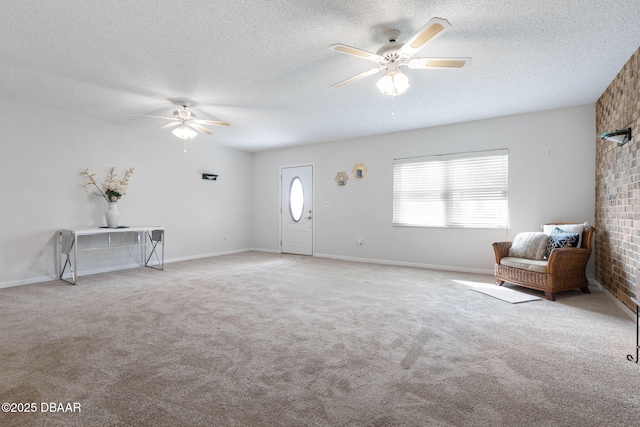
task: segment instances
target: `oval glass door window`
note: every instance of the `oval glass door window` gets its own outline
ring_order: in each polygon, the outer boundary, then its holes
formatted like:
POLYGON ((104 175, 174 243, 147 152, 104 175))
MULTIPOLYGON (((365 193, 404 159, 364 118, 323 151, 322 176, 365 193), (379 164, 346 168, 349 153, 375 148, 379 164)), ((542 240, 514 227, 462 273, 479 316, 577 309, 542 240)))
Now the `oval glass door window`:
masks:
POLYGON ((299 222, 302 217, 303 212, 304 208, 304 193, 303 189, 302 182, 299 177, 294 177, 291 182, 289 194, 289 205, 290 213, 292 218, 294 222, 299 222))

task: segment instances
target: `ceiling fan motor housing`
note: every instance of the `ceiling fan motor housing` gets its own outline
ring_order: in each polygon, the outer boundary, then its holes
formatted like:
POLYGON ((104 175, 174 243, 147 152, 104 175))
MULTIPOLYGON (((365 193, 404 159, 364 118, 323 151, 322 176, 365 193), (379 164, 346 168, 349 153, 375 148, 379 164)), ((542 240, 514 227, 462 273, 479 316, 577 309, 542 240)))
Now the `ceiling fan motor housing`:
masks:
POLYGON ((174 110, 173 113, 174 118, 178 119, 183 120, 195 119, 195 113, 194 113, 185 109, 187 108, 185 107, 186 108, 174 110))
POLYGON ((383 66, 390 66, 390 68, 395 68, 402 63, 406 62, 407 57, 399 53, 399 49, 403 46, 396 42, 397 39, 400 33, 398 30, 393 29, 385 32, 385 36, 390 42, 377 50, 376 54, 384 59, 379 63, 383 66))
POLYGON ((398 47, 397 43, 391 43, 384 46, 377 51, 377 55, 378 55, 383 59, 379 62, 381 66, 391 68, 396 68, 407 61, 407 57, 403 55, 398 52, 398 47))

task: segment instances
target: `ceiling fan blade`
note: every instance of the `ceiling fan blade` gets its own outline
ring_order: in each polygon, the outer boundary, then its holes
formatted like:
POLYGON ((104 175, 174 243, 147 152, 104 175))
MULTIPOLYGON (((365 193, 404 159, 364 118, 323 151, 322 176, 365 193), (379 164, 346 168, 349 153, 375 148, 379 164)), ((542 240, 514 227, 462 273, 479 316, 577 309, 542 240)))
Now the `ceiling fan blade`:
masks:
POLYGON ((400 53, 410 56, 414 54, 424 46, 428 42, 438 37, 451 27, 450 23, 446 19, 438 18, 433 18, 399 49, 400 53))
POLYGON ((193 119, 189 122, 193 123, 204 124, 208 125, 221 126, 230 126, 230 123, 222 121, 203 120, 199 119, 193 119))
POLYGON ((182 123, 178 121, 173 121, 175 122, 169 123, 157 129, 159 131, 161 131, 166 130, 179 125, 182 123))
POLYGON ((370 75, 372 75, 382 70, 384 68, 374 68, 357 75, 340 82, 330 87, 333 88, 339 88, 356 81, 361 79, 370 75))
POLYGON ((194 121, 190 122, 189 126, 199 131, 208 135, 212 134, 212 132, 210 130, 199 124, 195 123, 193 122, 194 121))
POLYGON ((155 118, 159 118, 169 120, 176 120, 176 118, 174 117, 159 116, 142 114, 132 113, 129 115, 133 116, 137 116, 155 118))
POLYGON ((472 58, 468 57, 447 58, 439 57, 425 57, 421 58, 415 58, 411 60, 407 63, 408 67, 414 69, 427 69, 450 68, 460 68, 470 63, 472 58))
POLYGON ((377 54, 353 47, 342 44, 333 44, 329 46, 329 49, 333 50, 350 55, 358 57, 369 60, 373 62, 379 62, 382 58, 377 54))

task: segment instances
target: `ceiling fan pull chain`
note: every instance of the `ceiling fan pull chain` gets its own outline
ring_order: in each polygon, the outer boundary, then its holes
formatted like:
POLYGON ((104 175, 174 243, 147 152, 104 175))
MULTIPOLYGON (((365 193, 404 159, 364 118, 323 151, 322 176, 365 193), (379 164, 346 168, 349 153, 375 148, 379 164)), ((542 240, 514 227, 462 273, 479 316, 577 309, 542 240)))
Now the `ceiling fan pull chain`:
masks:
POLYGON ((392 109, 391 116, 394 117, 395 115, 395 94, 392 94, 391 98, 392 102, 392 109))
POLYGON ((187 151, 186 146, 186 139, 183 139, 183 145, 184 153, 188 152, 187 151))

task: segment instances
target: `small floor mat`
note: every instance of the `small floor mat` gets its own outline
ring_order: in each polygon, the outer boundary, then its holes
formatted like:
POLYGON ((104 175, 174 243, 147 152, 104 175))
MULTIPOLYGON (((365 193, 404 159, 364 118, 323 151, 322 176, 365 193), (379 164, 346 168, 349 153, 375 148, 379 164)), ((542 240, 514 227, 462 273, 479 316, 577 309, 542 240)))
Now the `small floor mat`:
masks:
POLYGON ((484 287, 472 287, 471 290, 514 304, 519 303, 537 300, 540 300, 541 298, 511 289, 502 287, 495 285, 484 287))

